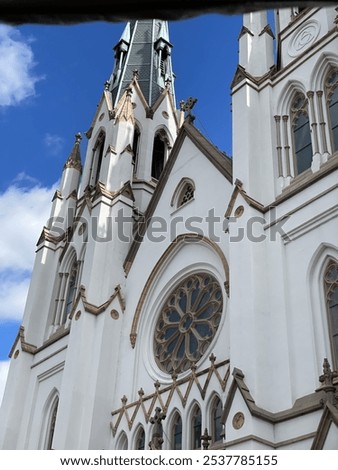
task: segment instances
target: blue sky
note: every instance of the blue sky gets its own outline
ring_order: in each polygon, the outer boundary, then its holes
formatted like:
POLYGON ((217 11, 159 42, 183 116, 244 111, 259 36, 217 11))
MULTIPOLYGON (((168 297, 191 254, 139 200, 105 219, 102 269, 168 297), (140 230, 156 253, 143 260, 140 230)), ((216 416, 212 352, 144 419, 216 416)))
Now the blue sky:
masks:
MULTIPOLYGON (((113 65, 113 47, 117 42, 126 23, 90 23, 81 25, 65 26, 25 25, 15 28, 0 24, 0 125, 2 164, 0 175, 0 222, 2 229, 0 233, 0 402, 8 366, 8 354, 17 333, 22 316, 34 257, 35 245, 43 226, 49 215, 51 198, 58 184, 63 165, 74 142, 74 135, 78 132, 84 133, 89 127, 103 89, 103 84, 110 76, 113 65)), ((218 147, 231 155, 231 109, 230 86, 238 61, 238 36, 243 22, 240 16, 209 15, 169 24, 171 41, 174 46, 172 57, 176 79, 175 88, 177 102, 190 96, 199 98, 194 110, 196 117, 195 125, 218 147)), ((81 145, 83 158, 86 143, 84 138, 81 145)))

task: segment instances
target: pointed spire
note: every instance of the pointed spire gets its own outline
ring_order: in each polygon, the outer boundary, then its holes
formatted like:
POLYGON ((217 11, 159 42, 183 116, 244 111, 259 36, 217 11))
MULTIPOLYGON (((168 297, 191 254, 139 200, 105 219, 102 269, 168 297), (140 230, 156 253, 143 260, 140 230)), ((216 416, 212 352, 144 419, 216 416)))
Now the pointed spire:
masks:
POLYGON ((80 152, 80 144, 82 137, 80 133, 77 133, 75 137, 75 142, 71 152, 64 166, 64 169, 68 168, 72 168, 76 169, 81 172, 82 170, 82 166, 80 152))
POLYGON ((169 41, 168 25, 166 21, 155 19, 130 21, 124 31, 118 43, 115 47, 115 64, 112 76, 109 81, 112 94, 114 107, 116 106, 124 92, 129 86, 133 79, 135 70, 138 70, 138 83, 141 90, 147 103, 151 107, 160 95, 166 88, 166 81, 169 79, 171 83, 170 92, 174 99, 173 76, 171 60, 171 52, 172 46, 169 41))

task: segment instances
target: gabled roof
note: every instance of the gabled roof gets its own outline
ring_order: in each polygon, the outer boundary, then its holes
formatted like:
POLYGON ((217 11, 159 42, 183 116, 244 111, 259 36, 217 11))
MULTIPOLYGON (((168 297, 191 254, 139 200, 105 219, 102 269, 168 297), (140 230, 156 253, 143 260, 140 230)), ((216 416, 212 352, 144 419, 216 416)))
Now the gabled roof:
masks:
POLYGON ((145 214, 144 221, 140 227, 130 248, 124 263, 124 270, 128 273, 140 245, 146 232, 149 223, 169 178, 170 174, 180 152, 180 150, 186 137, 190 139, 202 153, 232 185, 232 162, 230 158, 220 151, 195 128, 188 118, 182 126, 175 142, 168 161, 165 166, 158 183, 152 198, 145 214))

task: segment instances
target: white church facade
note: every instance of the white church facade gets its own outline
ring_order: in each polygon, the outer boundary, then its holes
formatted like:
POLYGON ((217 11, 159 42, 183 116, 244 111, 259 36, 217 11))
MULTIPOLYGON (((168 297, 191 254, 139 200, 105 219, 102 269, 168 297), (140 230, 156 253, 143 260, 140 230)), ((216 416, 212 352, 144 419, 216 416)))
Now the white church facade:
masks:
POLYGON ((338 449, 338 330, 338 12, 334 6, 318 8, 287 8, 275 11, 275 35, 269 27, 265 11, 245 14, 239 37, 239 63, 232 82, 233 154, 231 158, 212 145, 194 125, 193 98, 176 107, 169 34, 166 20, 129 21, 115 49, 115 64, 86 136, 88 142, 86 156, 81 163, 79 134, 63 170, 60 188, 55 194, 50 217, 38 241, 35 264, 22 324, 11 352, 11 363, 0 415, 0 449, 146 449, 279 449, 338 449))

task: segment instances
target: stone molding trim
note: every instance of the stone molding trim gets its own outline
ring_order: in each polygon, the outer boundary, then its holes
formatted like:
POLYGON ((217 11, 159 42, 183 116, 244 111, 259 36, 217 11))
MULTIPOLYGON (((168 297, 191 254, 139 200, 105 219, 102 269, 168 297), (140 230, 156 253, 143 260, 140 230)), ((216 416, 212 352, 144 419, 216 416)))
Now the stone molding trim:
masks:
POLYGON ((250 206, 263 213, 266 211, 266 210, 263 205, 254 199, 249 196, 243 188, 243 183, 238 179, 236 179, 235 184, 234 182, 235 187, 233 191, 225 213, 224 216, 226 218, 230 217, 233 211, 236 200, 239 193, 248 204, 250 206))
MULTIPOLYGON (((305 436, 300 437, 300 441, 309 438, 313 438, 312 449, 322 449, 324 445, 331 423, 334 422, 338 427, 338 412, 337 385, 334 381, 338 374, 332 371, 328 365, 329 374, 325 374, 325 366, 324 369, 324 374, 318 379, 324 384, 313 393, 300 398, 296 400, 292 408, 275 413, 266 410, 257 406, 244 380, 244 374, 240 369, 234 368, 232 373, 233 377, 225 404, 221 420, 224 426, 228 419, 233 401, 237 390, 239 390, 251 415, 255 417, 263 420, 273 425, 289 420, 323 409, 323 412, 317 430, 305 436)), ((283 443, 268 443, 274 448, 280 447, 283 443)), ((226 441, 224 445, 225 448, 234 444, 226 441)), ((249 436, 245 436, 244 441, 249 440, 249 436)), ((325 358, 324 365, 328 362, 325 358)), ((256 435, 255 439, 260 439, 256 435)))
POLYGON ((232 403, 237 389, 239 390, 252 416, 259 418, 272 424, 278 423, 321 409, 322 407, 321 399, 323 395, 320 395, 316 392, 298 399, 295 402, 292 408, 274 413, 266 410, 257 406, 244 380, 244 374, 240 369, 234 368, 232 375, 233 375, 233 381, 230 387, 227 399, 224 408, 222 416, 222 423, 225 424, 228 418, 232 403))
POLYGON ((142 414, 147 424, 148 423, 156 407, 160 407, 164 413, 167 413, 175 392, 177 394, 183 407, 186 407, 193 385, 197 388, 203 401, 205 397, 212 377, 216 376, 222 391, 224 391, 229 377, 229 359, 216 364, 216 358, 212 353, 209 358, 210 362, 210 366, 200 372, 196 372, 196 366, 191 367, 191 374, 184 378, 177 380, 177 375, 172 376, 173 383, 162 388, 159 381, 154 383, 155 391, 146 395, 142 387, 138 392, 139 398, 128 404, 128 399, 125 395, 121 398, 122 406, 112 412, 113 420, 111 423, 111 428, 114 438, 124 416, 127 421, 129 430, 131 430, 138 416, 139 410, 142 414))
POLYGON ((27 342, 25 338, 25 329, 23 325, 21 325, 15 340, 9 354, 9 357, 12 358, 12 357, 19 342, 20 342, 21 351, 33 354, 37 351, 37 346, 34 345, 27 342))
POLYGON ((311 450, 321 450, 323 449, 332 421, 338 427, 338 409, 333 405, 329 402, 326 402, 322 416, 316 433, 312 445, 311 450))
POLYGON ((136 308, 132 324, 130 336, 130 341, 133 349, 135 347, 137 336, 138 326, 144 302, 151 286, 163 264, 175 249, 177 249, 178 244, 195 242, 204 243, 211 247, 218 255, 222 261, 225 277, 225 284, 224 284, 227 296, 229 297, 229 285, 230 281, 229 274, 229 265, 223 252, 217 244, 208 238, 199 234, 186 233, 184 234, 178 235, 165 251, 159 259, 156 264, 147 280, 142 292, 136 308))
POLYGON ((72 319, 78 307, 79 301, 82 300, 83 306, 85 311, 96 316, 97 316, 106 311, 106 310, 116 297, 118 299, 121 309, 124 313, 125 309, 125 300, 121 290, 121 286, 117 285, 114 290, 114 291, 107 301, 102 304, 98 306, 89 302, 88 301, 86 295, 86 288, 82 285, 81 285, 77 296, 70 314, 70 319, 72 319))

